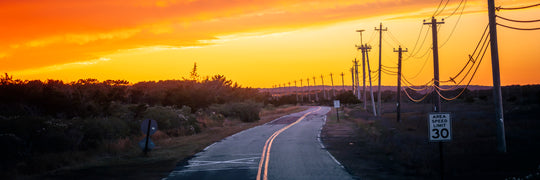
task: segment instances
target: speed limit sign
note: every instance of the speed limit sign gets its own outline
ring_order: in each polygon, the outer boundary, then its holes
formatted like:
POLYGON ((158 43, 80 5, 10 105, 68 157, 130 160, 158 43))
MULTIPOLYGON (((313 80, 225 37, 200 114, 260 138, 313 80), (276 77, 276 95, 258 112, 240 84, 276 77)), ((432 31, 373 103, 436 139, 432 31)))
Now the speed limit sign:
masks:
POLYGON ((449 141, 452 139, 451 122, 450 113, 430 113, 429 116, 429 140, 433 142, 444 141, 449 141))

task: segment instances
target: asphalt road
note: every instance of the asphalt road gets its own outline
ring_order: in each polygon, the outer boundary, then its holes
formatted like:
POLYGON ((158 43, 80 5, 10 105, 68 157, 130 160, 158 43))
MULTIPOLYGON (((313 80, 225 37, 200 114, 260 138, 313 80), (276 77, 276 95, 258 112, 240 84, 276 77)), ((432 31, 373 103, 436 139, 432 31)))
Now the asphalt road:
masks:
POLYGON ((177 166, 165 179, 173 180, 178 179, 233 179, 237 180, 246 179, 307 179, 311 180, 322 179, 352 179, 351 175, 347 173, 339 163, 327 152, 319 139, 320 131, 326 120, 326 113, 331 109, 328 107, 313 107, 305 111, 284 116, 266 124, 246 130, 226 138, 209 146, 186 162, 177 166))

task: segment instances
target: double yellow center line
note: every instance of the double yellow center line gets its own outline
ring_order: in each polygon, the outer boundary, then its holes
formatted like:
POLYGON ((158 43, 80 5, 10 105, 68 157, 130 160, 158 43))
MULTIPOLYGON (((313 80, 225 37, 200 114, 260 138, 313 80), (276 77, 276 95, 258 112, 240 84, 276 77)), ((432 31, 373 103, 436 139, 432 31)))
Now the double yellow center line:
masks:
POLYGON ((267 180, 268 168, 270 154, 270 150, 273 142, 276 137, 282 132, 294 125, 298 123, 302 120, 308 115, 317 111, 321 109, 321 107, 318 107, 318 109, 314 111, 308 112, 299 118, 299 119, 292 123, 286 126, 272 134, 267 140, 264 146, 263 150, 259 164, 257 176, 256 180, 260 180, 261 178, 261 174, 263 170, 264 165, 264 169, 263 180, 267 180))

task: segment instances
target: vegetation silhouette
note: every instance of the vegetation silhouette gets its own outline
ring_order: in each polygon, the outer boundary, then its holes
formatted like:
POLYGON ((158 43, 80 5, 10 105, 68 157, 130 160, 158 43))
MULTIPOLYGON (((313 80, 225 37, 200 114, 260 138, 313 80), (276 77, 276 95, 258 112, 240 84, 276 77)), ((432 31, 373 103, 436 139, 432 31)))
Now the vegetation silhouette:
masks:
POLYGON ((1 177, 11 177, 17 174, 30 174, 58 168, 65 164, 64 160, 43 160, 49 154, 79 151, 94 151, 103 147, 108 142, 124 138, 131 139, 141 136, 140 127, 141 121, 145 119, 153 119, 158 122, 160 131, 169 136, 180 136, 198 133, 207 125, 196 119, 205 116, 217 121, 222 121, 224 117, 228 117, 246 122, 259 121, 259 113, 264 104, 268 104, 269 94, 260 93, 258 89, 243 87, 221 75, 216 75, 199 80, 196 63, 189 79, 138 82, 134 84, 124 80, 111 80, 99 81, 95 79, 82 79, 67 83, 60 80, 26 80, 14 79, 6 73, 0 80, 0 146, 5 147, 0 150, 2 161, 0 165, 1 177))

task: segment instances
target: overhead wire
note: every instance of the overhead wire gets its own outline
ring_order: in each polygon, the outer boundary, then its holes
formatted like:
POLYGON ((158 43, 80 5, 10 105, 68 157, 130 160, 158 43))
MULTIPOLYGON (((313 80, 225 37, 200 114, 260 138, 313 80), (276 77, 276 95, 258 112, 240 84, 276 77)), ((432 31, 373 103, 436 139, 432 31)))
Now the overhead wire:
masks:
POLYGON ((433 89, 431 89, 427 92, 425 93, 423 97, 419 99, 415 99, 412 97, 411 96, 407 90, 402 87, 402 89, 405 93, 408 98, 412 101, 417 103, 422 101, 431 94, 431 93, 433 89))
POLYGON ((515 10, 524 9, 531 8, 536 6, 540 6, 540 3, 536 4, 530 5, 519 7, 511 7, 513 8, 497 7, 496 9, 497 11, 502 10, 515 10))
POLYGON ((457 85, 454 85, 453 87, 445 89, 438 87, 436 87, 440 90, 446 91, 450 91, 456 89, 466 78, 471 71, 478 59, 481 53, 483 59, 483 54, 485 54, 485 52, 489 46, 489 44, 487 44, 489 35, 489 33, 484 40, 484 42, 483 42, 479 52, 474 59, 473 64, 469 69, 462 79, 458 82, 456 83, 454 79, 449 80, 445 81, 437 81, 440 82, 444 83, 447 82, 453 82, 457 85), (482 53, 483 51, 484 53, 482 53))
POLYGON ((498 18, 508 21, 522 23, 527 23, 540 22, 540 19, 534 20, 518 20, 510 19, 496 15, 494 15, 498 18))
POLYGON ((419 71, 416 73, 418 74, 416 74, 412 77, 410 78, 412 79, 416 79, 414 78, 418 77, 418 75, 422 72, 425 67, 425 66, 430 58, 430 56, 426 56, 428 57, 425 59, 423 64, 419 71))
POLYGON ((429 25, 426 32, 426 34, 423 39, 422 42, 419 47, 416 51, 415 51, 414 47, 413 49, 406 58, 403 59, 403 61, 405 61, 412 57, 416 57, 416 56, 420 51, 420 50, 423 46, 424 45, 427 38, 429 34, 430 33, 428 33, 431 27, 429 25))
POLYGON ((442 4, 443 0, 441 0, 439 3, 438 7, 437 8, 433 14, 432 17, 436 17, 435 16, 439 10, 442 4))
MULTIPOLYGON (((460 21, 466 5, 466 3, 465 3, 462 8, 459 15, 457 20, 452 29, 452 30, 449 35, 446 39, 439 47, 440 48, 442 48, 450 39, 454 33, 460 21)), ((456 10, 461 6, 461 2, 457 9, 456 10)), ((451 14, 453 15, 455 11, 451 14)), ((460 1, 463 2, 463 1, 464 0, 460 1)), ((450 17, 449 15, 448 17, 450 17)))
POLYGON ((439 15, 444 11, 447 6, 449 2, 449 0, 447 0, 443 7, 438 13, 431 17, 435 17, 439 15))
POLYGON ((483 59, 486 52, 487 52, 488 46, 486 46, 486 48, 483 52, 478 64, 475 69, 475 70, 472 75, 470 79, 465 88, 463 88, 461 92, 457 95, 454 97, 450 98, 443 96, 436 88, 435 90, 441 98, 445 99, 446 100, 451 101, 456 99, 463 94, 470 84, 476 73, 483 59))
POLYGON ((536 28, 522 28, 514 27, 498 23, 496 23, 497 25, 507 28, 517 30, 540 30, 540 27, 536 28))
POLYGON ((454 15, 457 11, 458 9, 459 11, 459 9, 464 1, 465 1, 465 5, 466 4, 466 0, 461 0, 459 4, 450 15, 447 16, 443 19, 447 19, 454 15))

